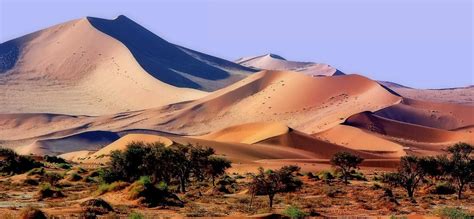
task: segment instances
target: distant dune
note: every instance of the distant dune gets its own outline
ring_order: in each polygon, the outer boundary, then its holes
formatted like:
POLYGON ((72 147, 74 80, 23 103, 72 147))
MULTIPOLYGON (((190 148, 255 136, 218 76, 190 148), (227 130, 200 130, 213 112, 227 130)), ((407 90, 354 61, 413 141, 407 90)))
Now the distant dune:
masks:
POLYGON ((299 72, 310 75, 319 76, 343 75, 345 74, 330 65, 318 63, 306 62, 289 61, 278 55, 272 54, 268 54, 259 56, 241 58, 235 61, 238 64, 256 69, 263 70, 271 70, 294 71, 299 72))

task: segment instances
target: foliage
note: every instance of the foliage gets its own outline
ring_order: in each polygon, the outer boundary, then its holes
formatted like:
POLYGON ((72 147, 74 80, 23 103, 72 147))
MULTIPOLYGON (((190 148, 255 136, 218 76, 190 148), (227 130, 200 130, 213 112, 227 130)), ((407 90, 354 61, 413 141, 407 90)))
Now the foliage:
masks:
POLYGON ((125 151, 113 151, 111 154, 111 160, 108 166, 100 174, 103 181, 108 183, 120 180, 128 182, 133 182, 137 180, 142 176, 150 176, 152 182, 155 184, 162 181, 169 185, 173 181, 179 182, 179 188, 181 192, 185 192, 190 178, 200 181, 207 179, 214 181, 216 177, 224 174, 226 169, 230 167, 230 161, 221 157, 214 156, 215 151, 212 148, 188 145, 175 144, 170 147, 166 147, 160 143, 155 143, 131 142, 127 147, 125 151))
POLYGON ((43 166, 43 164, 34 160, 31 156, 18 155, 17 153, 10 149, 4 148, 0 148, 0 173, 9 174, 20 174, 28 171, 34 168, 41 167, 43 166))
POLYGON ((46 155, 43 157, 44 161, 51 163, 69 163, 66 160, 60 157, 54 156, 46 155))
POLYGON ((167 186, 163 186, 163 184, 158 186, 154 184, 148 176, 143 176, 138 180, 133 183, 128 189, 129 193, 129 198, 133 200, 138 199, 140 203, 144 205, 149 207, 162 206, 183 206, 183 204, 177 196, 173 194, 168 191, 167 186))
POLYGON ((289 205, 283 212, 283 214, 287 216, 292 219, 298 219, 303 218, 308 215, 307 214, 296 206, 292 205, 289 205))
POLYGON ((143 219, 144 217, 143 215, 137 212, 131 212, 128 216, 129 219, 143 219))
POLYGON ((64 197, 64 194, 57 188, 52 187, 51 184, 47 183, 45 183, 40 185, 40 190, 39 190, 37 195, 39 200, 41 200, 45 198, 55 198, 64 197))
POLYGON ((273 204, 274 196, 278 193, 292 192, 300 189, 303 183, 295 174, 301 169, 297 166, 291 165, 289 166, 285 166, 278 170, 270 170, 264 171, 263 167, 258 169, 258 174, 252 176, 252 181, 249 185, 249 190, 252 195, 252 200, 255 195, 267 195, 269 199, 269 207, 272 208, 273 204))
POLYGON ((437 183, 434 188, 431 192, 433 194, 452 194, 456 193, 456 188, 449 183, 445 182, 439 182, 441 183, 437 183))
POLYGON ((457 208, 449 207, 445 207, 443 208, 437 209, 435 213, 440 216, 444 218, 455 219, 465 219, 472 218, 472 215, 470 215, 465 211, 461 209, 457 208))
POLYGON ((418 187, 423 179, 425 175, 424 170, 420 164, 418 157, 414 156, 405 156, 400 159, 400 165, 397 172, 384 174, 384 178, 383 181, 393 186, 400 186, 406 190, 408 197, 413 198, 415 191, 418 187))
POLYGON ((448 152, 451 154, 446 165, 445 169, 451 180, 457 186, 458 192, 458 198, 461 199, 463 189, 464 189, 465 185, 469 184, 474 182, 474 155, 473 153, 474 147, 468 144, 464 143, 458 143, 448 148, 448 152))
POLYGON ((100 198, 96 198, 98 199, 90 199, 81 203, 80 206, 82 207, 83 211, 89 215, 99 215, 106 214, 110 212, 113 212, 114 210, 111 205, 102 199, 100 198))
POLYGON ((336 152, 331 159, 331 164, 335 167, 337 171, 341 172, 345 183, 347 184, 348 182, 347 180, 350 175, 351 171, 358 168, 358 167, 363 160, 364 159, 356 155, 354 155, 348 152, 336 152))

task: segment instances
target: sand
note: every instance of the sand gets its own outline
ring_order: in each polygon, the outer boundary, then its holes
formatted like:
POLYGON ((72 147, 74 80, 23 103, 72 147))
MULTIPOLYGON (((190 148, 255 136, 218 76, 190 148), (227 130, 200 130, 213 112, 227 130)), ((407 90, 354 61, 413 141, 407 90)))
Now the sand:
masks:
POLYGON ((300 72, 308 75, 319 76, 343 75, 345 74, 330 65, 319 63, 305 62, 289 61, 278 55, 272 54, 265 54, 265 55, 250 57, 244 57, 237 60, 235 62, 241 65, 261 70, 270 70, 293 71, 300 72))
POLYGON ((211 140, 221 142, 233 142, 251 144, 276 136, 287 133, 289 129, 286 125, 279 123, 251 123, 234 126, 230 127, 217 131, 213 132, 209 134, 195 137, 196 138, 211 140))

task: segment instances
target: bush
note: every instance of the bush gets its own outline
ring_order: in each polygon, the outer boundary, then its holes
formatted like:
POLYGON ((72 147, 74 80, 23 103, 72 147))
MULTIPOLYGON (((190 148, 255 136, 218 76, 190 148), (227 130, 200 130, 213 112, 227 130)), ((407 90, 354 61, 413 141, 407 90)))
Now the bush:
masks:
POLYGON ((86 212, 90 215, 100 215, 109 213, 114 211, 111 205, 102 199, 100 198, 96 199, 92 199, 85 201, 80 204, 84 212, 86 212))
POLYGON ((352 174, 350 174, 352 170, 357 169, 360 164, 363 160, 363 158, 362 158, 357 155, 352 154, 348 152, 336 152, 331 159, 331 164, 335 167, 338 172, 342 173, 342 175, 343 179, 346 184, 348 183, 348 177, 352 174))
POLYGON ((27 172, 27 175, 30 176, 43 176, 45 174, 45 170, 42 166, 41 168, 34 168, 27 172))
POLYGON ((82 180, 82 175, 81 177, 78 173, 74 172, 70 174, 68 178, 69 181, 75 182, 81 180, 82 180))
POLYGON ((321 171, 318 175, 319 178, 326 181, 329 181, 335 178, 333 174, 331 172, 327 171, 321 171))
POLYGON ((297 207, 292 205, 289 205, 283 212, 283 214, 291 218, 292 219, 298 219, 303 218, 308 215, 307 214, 297 207))
POLYGON ((100 184, 97 191, 98 195, 101 195, 107 193, 107 192, 118 191, 123 189, 130 185, 129 183, 121 181, 117 181, 110 184, 104 183, 100 184))
POLYGON ((34 160, 32 157, 28 156, 18 155, 17 153, 10 149, 4 148, 0 148, 0 173, 7 174, 20 174, 28 171, 34 168, 41 167, 43 166, 43 164, 34 160))
POLYGON ((64 197, 64 194, 57 188, 53 188, 50 183, 45 183, 40 185, 40 189, 38 192, 37 196, 39 200, 41 200, 47 198, 55 198, 64 197))
POLYGON ((437 209, 435 212, 437 215, 443 217, 441 218, 458 219, 467 219, 472 218, 472 215, 470 215, 465 211, 461 209, 457 208, 449 207, 443 207, 445 208, 437 209))
POLYGON ((456 193, 456 188, 449 183, 445 182, 441 182, 436 184, 435 188, 430 191, 433 194, 439 194, 441 195, 452 194, 456 193))
POLYGON ((20 212, 20 217, 18 218, 25 219, 46 219, 47 217, 42 211, 36 208, 30 207, 28 207, 24 209, 20 212))
POLYGON ((154 185, 151 180, 149 176, 143 176, 138 180, 133 183, 128 189, 129 193, 129 198, 133 200, 138 199, 140 203, 148 207, 163 206, 178 206, 182 207, 183 205, 182 201, 175 195, 169 192, 166 186, 162 183, 158 186, 154 185))
POLYGON ((55 185, 56 185, 59 180, 63 179, 63 175, 56 172, 45 172, 45 174, 41 177, 41 181, 45 181, 54 186, 55 185))
POLYGON ((66 163, 64 164, 68 163, 67 161, 62 158, 56 156, 52 156, 46 155, 43 157, 44 161, 51 163, 66 163))
POLYGON ((63 169, 68 170, 72 168, 72 165, 68 163, 61 163, 57 164, 57 167, 63 169))
POLYGON ((133 212, 129 214, 128 217, 130 219, 144 219, 144 216, 141 214, 137 212, 133 212))

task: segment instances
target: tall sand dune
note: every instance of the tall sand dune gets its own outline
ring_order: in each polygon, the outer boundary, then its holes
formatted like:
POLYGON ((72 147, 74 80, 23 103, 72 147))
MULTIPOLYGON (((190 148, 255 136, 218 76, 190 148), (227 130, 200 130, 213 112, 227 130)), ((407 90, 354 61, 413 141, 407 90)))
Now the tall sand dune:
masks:
POLYGON ((289 61, 278 55, 272 54, 267 54, 259 56, 251 57, 247 57, 241 58, 235 61, 237 63, 241 65, 250 67, 255 69, 266 70, 272 70, 293 71, 300 72, 308 75, 319 76, 324 76, 343 75, 345 74, 330 65, 319 63, 305 62, 289 61))

